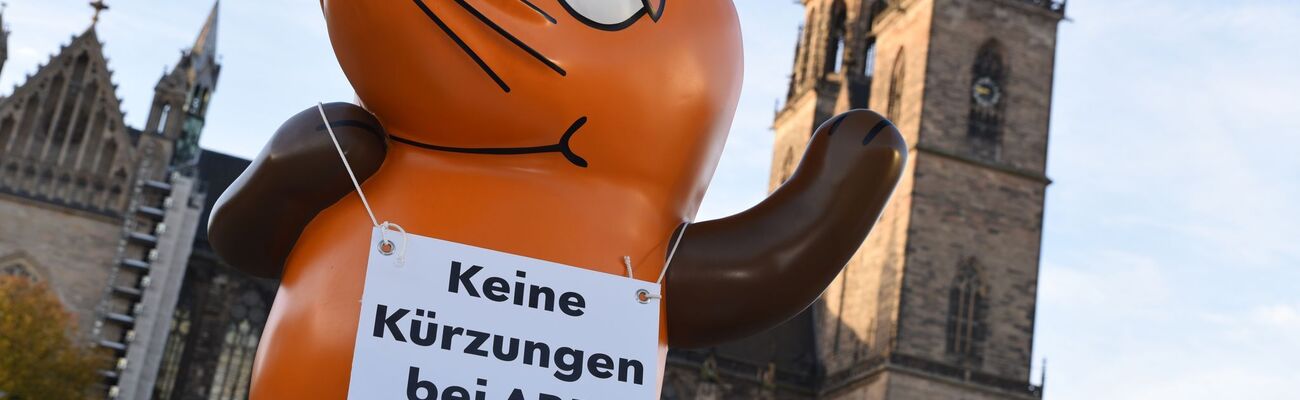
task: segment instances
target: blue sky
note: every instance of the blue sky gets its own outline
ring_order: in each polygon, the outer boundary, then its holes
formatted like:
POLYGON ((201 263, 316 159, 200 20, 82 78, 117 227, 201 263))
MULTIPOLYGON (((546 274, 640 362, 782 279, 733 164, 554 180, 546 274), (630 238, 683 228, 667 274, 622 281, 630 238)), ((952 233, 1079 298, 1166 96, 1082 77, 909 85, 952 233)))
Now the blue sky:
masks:
MULTIPOLYGON (((1070 21, 1061 24, 1049 161, 1050 186, 1046 213, 1034 369, 1048 358, 1047 399, 1300 399, 1300 247, 1300 73, 1300 2, 1286 0, 1209 1, 1205 0, 1093 1, 1070 1, 1070 21)), ((315 0, 227 0, 222 7, 219 47, 225 69, 213 101, 203 146, 251 158, 283 119, 318 101, 351 100, 351 90, 333 59, 315 0)), ((774 104, 784 93, 802 10, 792 2, 743 0, 739 2, 746 43, 746 81, 740 108, 723 159, 700 215, 702 219, 727 215, 750 206, 765 196, 774 104)), ((130 124, 141 126, 157 79, 196 35, 211 4, 208 0, 112 0, 100 28, 130 124)), ((85 0, 10 0, 4 18, 11 31, 9 60, 0 76, 0 93, 5 93, 90 22, 85 0)))

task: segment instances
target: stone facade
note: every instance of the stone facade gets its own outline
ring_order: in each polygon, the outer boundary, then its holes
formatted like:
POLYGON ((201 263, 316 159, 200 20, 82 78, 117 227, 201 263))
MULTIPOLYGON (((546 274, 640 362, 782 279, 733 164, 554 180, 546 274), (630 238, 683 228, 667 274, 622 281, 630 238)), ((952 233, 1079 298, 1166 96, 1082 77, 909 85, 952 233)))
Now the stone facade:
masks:
POLYGON ((101 299, 110 271, 108 265, 115 256, 121 231, 121 222, 107 216, 83 211, 66 209, 43 202, 10 195, 0 195, 0 261, 4 265, 22 265, 27 273, 48 284, 68 309, 91 311, 76 313, 78 336, 88 340, 98 317, 94 311, 101 299))
MULTIPOLYGON (((152 391, 206 197, 193 169, 198 157, 197 142, 220 69, 215 53, 216 11, 214 7, 197 41, 155 87, 155 103, 144 131, 127 126, 94 22, 0 101, 0 272, 30 276, 49 284, 78 323, 77 340, 111 355, 110 363, 101 367, 102 385, 95 398, 147 399, 152 391)), ((8 31, 0 30, 0 66, 7 51, 8 31)))
POLYGON ((1064 13, 1064 1, 1028 0, 804 0, 806 12, 786 105, 777 115, 771 188, 776 189, 789 175, 815 127, 839 112, 866 106, 890 117, 913 148, 898 189, 871 236, 821 298, 799 317, 765 334, 710 349, 672 352, 664 398, 987 399, 1040 399, 1042 388, 1029 384, 1044 196, 1048 181, 1045 172, 1056 28, 1064 13))

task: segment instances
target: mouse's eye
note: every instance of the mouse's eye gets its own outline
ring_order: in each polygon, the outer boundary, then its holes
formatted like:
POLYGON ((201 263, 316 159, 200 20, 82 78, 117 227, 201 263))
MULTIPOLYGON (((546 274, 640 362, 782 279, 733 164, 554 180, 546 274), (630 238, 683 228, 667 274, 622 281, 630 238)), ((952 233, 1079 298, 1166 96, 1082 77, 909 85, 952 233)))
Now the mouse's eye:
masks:
POLYGON ((636 20, 645 15, 649 14, 657 19, 658 13, 651 9, 651 4, 657 3, 662 4, 662 0, 560 0, 561 5, 578 20, 592 27, 605 30, 620 30, 632 25, 636 20))

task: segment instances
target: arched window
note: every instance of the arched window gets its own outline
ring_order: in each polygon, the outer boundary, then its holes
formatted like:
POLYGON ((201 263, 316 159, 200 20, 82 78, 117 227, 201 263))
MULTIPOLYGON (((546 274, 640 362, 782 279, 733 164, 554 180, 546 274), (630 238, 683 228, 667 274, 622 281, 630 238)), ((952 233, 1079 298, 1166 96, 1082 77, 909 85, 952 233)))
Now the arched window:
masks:
POLYGON ((901 102, 903 87, 905 83, 905 63, 904 50, 900 48, 894 61, 890 79, 886 110, 887 118, 897 124, 901 115, 901 102))
MULTIPOLYGON (((74 149, 81 144, 84 140, 94 106, 96 95, 98 91, 98 84, 92 81, 87 87, 86 92, 81 103, 81 107, 76 118, 76 123, 73 127, 69 141, 70 145, 74 149)), ((71 156, 75 157, 75 150, 71 150, 71 156)))
POLYGON ((260 333, 255 330, 248 320, 243 320, 236 324, 232 324, 228 329, 224 338, 216 369, 214 372, 208 398, 210 400, 233 400, 247 398, 248 384, 259 339, 260 333))
POLYGON ((0 124, 0 153, 3 153, 8 150, 10 142, 11 142, 14 136, 15 122, 13 116, 6 116, 0 124))
POLYGON ((863 75, 867 77, 874 77, 875 71, 875 65, 877 49, 876 46, 876 38, 871 36, 868 40, 866 48, 864 52, 863 75))
POLYGON ((95 160, 96 155, 95 151, 100 147, 100 143, 105 139, 107 119, 107 114, 101 108, 94 116, 88 132, 89 136, 88 141, 81 152, 77 162, 80 169, 89 169, 97 165, 92 164, 95 160))
POLYGON ((843 62, 845 47, 845 40, 846 8, 843 0, 836 0, 832 5, 828 22, 826 26, 827 37, 823 63, 823 73, 838 73, 841 69, 843 62))
POLYGON ((972 68, 972 87, 968 125, 968 136, 974 154, 979 157, 991 160, 999 159, 1001 149, 1003 113, 1005 101, 1004 81, 1006 76, 1001 46, 997 41, 991 39, 983 44, 979 50, 972 68))
POLYGON ((21 156, 26 155, 34 134, 34 129, 37 124, 38 114, 41 103, 39 97, 33 94, 28 97, 26 104, 23 107, 23 115, 20 120, 20 126, 17 132, 10 147, 10 152, 21 156))
POLYGON ((167 125, 171 111, 171 104, 163 104, 160 113, 159 121, 157 126, 156 133, 161 134, 165 133, 167 125))
POLYGON ((83 52, 76 60, 70 82, 61 102, 62 106, 58 114, 57 122, 53 127, 52 138, 52 148, 55 155, 59 154, 74 118, 73 113, 79 103, 83 103, 82 96, 89 57, 83 52))
POLYGON ((55 111, 64 92, 66 85, 65 79, 62 75, 58 75, 53 79, 45 98, 45 102, 41 109, 43 110, 43 114, 34 134, 34 142, 33 151, 38 152, 42 151, 51 128, 54 123, 55 111))
POLYGON ((828 72, 835 73, 839 73, 841 70, 844 62, 845 42, 843 36, 835 38, 835 49, 833 55, 829 60, 828 72))
POLYGON ((83 52, 76 59, 74 65, 74 69, 72 77, 73 86, 80 86, 84 81, 86 73, 88 68, 89 58, 87 53, 83 52))
POLYGON ((971 257, 962 262, 958 267, 957 274, 950 289, 950 302, 949 306, 946 347, 947 353, 957 356, 961 362, 980 363, 982 355, 981 350, 982 344, 987 334, 985 321, 988 305, 987 289, 982 280, 977 259, 971 257))
POLYGON ((164 350, 154 391, 154 398, 169 400, 173 398, 173 390, 181 373, 180 366, 182 359, 185 354, 185 344, 189 338, 191 321, 189 309, 178 308, 173 314, 171 328, 164 350))
POLYGON ((117 151, 117 144, 115 140, 109 139, 107 143, 101 148, 101 152, 98 158, 96 171, 107 174, 110 170, 113 164, 117 151))

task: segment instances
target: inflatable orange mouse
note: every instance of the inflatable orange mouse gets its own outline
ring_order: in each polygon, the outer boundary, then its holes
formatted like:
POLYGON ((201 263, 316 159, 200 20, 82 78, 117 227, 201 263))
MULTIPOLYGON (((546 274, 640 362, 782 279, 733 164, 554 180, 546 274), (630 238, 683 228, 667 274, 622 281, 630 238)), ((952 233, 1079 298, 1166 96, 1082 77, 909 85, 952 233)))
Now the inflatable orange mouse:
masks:
MULTIPOLYGON (((743 81, 740 25, 732 0, 322 0, 332 46, 362 105, 332 103, 323 108, 378 218, 398 222, 410 233, 612 274, 624 274, 623 256, 631 255, 637 280, 656 281, 675 242, 679 244, 664 283, 659 348, 708 346, 754 334, 787 320, 811 304, 854 254, 878 218, 906 164, 907 148, 895 126, 872 111, 851 111, 831 119, 813 134, 804 157, 791 179, 760 204, 737 215, 713 221, 691 223, 722 151, 743 81)), ((336 399, 346 397, 371 237, 370 221, 329 137, 319 111, 313 107, 287 120, 244 174, 220 198, 210 220, 210 241, 224 261, 254 275, 282 280, 255 362, 252 399, 336 399)))

